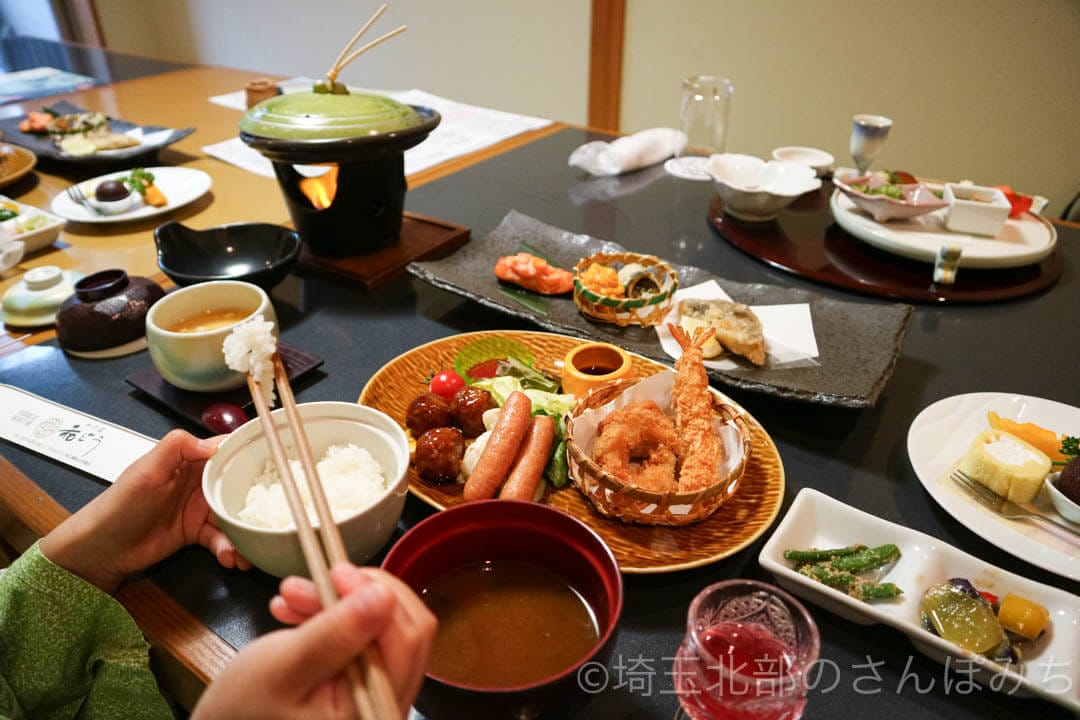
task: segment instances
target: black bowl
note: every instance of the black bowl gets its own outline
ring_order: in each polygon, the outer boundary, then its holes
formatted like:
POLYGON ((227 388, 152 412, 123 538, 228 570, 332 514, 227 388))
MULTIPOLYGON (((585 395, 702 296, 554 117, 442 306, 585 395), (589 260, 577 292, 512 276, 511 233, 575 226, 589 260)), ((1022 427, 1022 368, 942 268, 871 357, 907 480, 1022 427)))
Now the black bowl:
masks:
POLYGON ((237 223, 196 230, 174 221, 156 227, 154 234, 159 267, 175 284, 183 286, 214 280, 237 280, 249 282, 269 291, 284 279, 298 258, 301 248, 299 233, 284 227, 267 223, 237 223))

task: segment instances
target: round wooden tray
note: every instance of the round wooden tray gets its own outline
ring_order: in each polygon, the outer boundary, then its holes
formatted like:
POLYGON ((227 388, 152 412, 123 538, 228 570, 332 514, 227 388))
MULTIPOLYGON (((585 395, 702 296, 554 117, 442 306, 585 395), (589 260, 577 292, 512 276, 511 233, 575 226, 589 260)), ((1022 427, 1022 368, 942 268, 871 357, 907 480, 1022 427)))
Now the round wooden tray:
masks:
POLYGON ((1029 295, 1053 285, 1061 274, 1064 264, 1062 252, 1056 251, 1038 263, 1021 267, 1002 269, 959 269, 955 285, 939 285, 933 282, 933 265, 878 250, 849 234, 835 223, 827 203, 834 187, 827 181, 819 191, 802 196, 774 221, 762 223, 743 222, 723 214, 723 203, 718 195, 713 196, 708 209, 710 224, 726 241, 749 255, 778 269, 824 284, 875 296, 898 300, 933 303, 978 303, 1005 300, 1029 295))
MULTIPOLYGON (((763 426, 743 410, 752 434, 752 451, 737 492, 707 519, 686 527, 645 526, 625 523, 602 516, 571 483, 557 490, 549 489, 543 501, 570 514, 592 528, 610 546, 623 573, 663 573, 704 565, 727 557, 747 547, 770 527, 777 515, 784 496, 784 469, 777 449, 763 426)), ((423 379, 434 369, 450 366, 460 347, 482 337, 499 336, 519 341, 532 351, 538 367, 551 368, 582 340, 563 335, 524 331, 486 331, 451 336, 414 348, 395 358, 374 374, 362 391, 358 402, 383 411, 403 425, 407 409, 414 397, 424 390, 423 379)), ((435 485, 423 481, 409 468, 409 491, 438 510, 464 502, 461 484, 435 485)), ((662 364, 632 354, 635 377, 643 377, 668 368, 662 364)))

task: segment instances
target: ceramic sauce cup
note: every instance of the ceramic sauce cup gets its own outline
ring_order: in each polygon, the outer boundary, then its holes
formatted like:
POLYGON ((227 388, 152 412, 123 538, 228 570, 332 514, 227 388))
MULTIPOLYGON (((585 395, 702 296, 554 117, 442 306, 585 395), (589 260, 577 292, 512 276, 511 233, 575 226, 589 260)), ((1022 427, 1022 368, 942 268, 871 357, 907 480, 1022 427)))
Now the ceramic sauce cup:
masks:
POLYGON ((609 382, 629 377, 632 372, 632 363, 628 354, 619 347, 607 343, 589 342, 574 347, 566 355, 562 372, 562 382, 563 392, 572 394, 579 398, 583 397, 591 389, 609 382))
POLYGON ((146 318, 146 337, 151 358, 157 370, 166 381, 181 389, 202 392, 215 392, 244 386, 246 380, 243 375, 232 370, 226 365, 223 352, 223 342, 237 325, 257 314, 274 323, 274 334, 277 335, 277 319, 272 303, 264 290, 250 283, 223 280, 201 283, 173 291, 152 306, 146 318))

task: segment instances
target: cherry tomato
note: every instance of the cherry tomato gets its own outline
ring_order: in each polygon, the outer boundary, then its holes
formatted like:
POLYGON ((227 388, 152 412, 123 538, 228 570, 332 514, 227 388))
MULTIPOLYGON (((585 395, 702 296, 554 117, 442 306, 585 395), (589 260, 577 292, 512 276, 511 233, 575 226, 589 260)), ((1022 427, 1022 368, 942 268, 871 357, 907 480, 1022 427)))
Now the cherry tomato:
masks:
POLYGON ((435 374, 434 374, 429 384, 429 391, 444 398, 445 400, 450 401, 458 390, 466 384, 464 380, 456 371, 449 369, 445 369, 435 374))
POLYGON ((468 376, 473 379, 482 379, 495 377, 500 362, 500 358, 493 358, 474 365, 467 372, 468 376))
POLYGON ((216 403, 207 407, 201 414, 201 419, 204 425, 212 432, 219 434, 226 434, 232 432, 250 419, 242 408, 232 403, 216 403))

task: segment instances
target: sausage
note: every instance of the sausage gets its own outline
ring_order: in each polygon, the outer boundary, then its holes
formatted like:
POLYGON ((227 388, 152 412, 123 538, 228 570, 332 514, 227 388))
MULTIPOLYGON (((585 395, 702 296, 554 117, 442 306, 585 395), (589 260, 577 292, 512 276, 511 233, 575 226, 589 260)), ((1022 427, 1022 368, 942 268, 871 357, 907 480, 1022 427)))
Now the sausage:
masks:
POLYGON ((499 495, 500 499, 522 500, 529 501, 534 499, 550 454, 555 432, 554 418, 546 415, 536 415, 531 420, 527 436, 522 443, 509 476, 503 486, 499 495))
POLYGON ((483 415, 486 410, 497 407, 490 392, 484 389, 468 386, 459 389, 454 395, 450 403, 450 409, 452 424, 460 428, 466 438, 475 438, 485 431, 483 420, 483 415))
POLYGON ((459 472, 465 449, 464 437, 459 429, 451 427, 431 428, 423 433, 417 441, 413 462, 414 467, 421 478, 432 483, 441 484, 455 480, 459 472))
POLYGON ((427 392, 416 397, 409 406, 406 416, 406 426, 413 435, 418 438, 429 429, 451 425, 450 405, 442 396, 427 392))
POLYGON ((525 394, 515 390, 507 399, 503 405, 497 422, 481 456, 466 482, 463 495, 466 500, 486 499, 494 497, 512 465, 528 430, 531 412, 531 402, 525 394))

